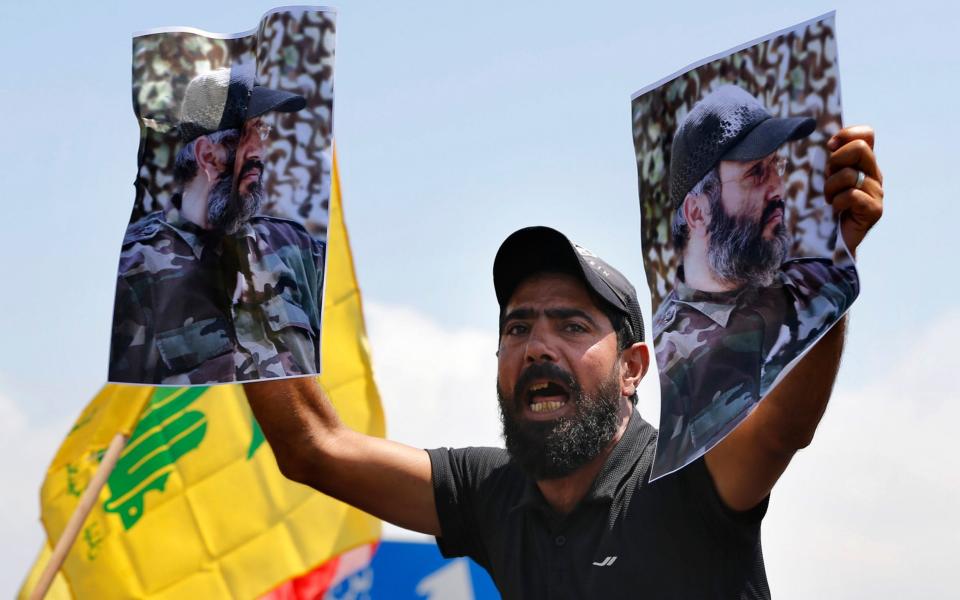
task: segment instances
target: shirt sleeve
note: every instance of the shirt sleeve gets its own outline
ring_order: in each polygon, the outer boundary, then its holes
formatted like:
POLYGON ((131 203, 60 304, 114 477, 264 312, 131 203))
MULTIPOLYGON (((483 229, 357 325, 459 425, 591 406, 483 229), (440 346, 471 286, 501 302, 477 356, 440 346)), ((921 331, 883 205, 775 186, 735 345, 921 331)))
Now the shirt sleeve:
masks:
POLYGON ((495 469, 506 462, 504 450, 492 448, 469 448, 455 449, 441 448, 427 451, 430 457, 436 508, 442 534, 436 538, 441 553, 447 558, 468 556, 484 567, 489 563, 483 539, 483 514, 488 514, 482 508, 491 502, 500 503, 502 498, 489 497, 483 492, 490 487, 483 485, 495 469))
POLYGON ((760 526, 768 508, 769 494, 756 506, 746 511, 736 511, 728 507, 721 499, 703 458, 702 457, 680 471, 682 484, 686 489, 686 497, 696 504, 696 511, 701 516, 707 529, 716 537, 730 540, 738 544, 752 546, 758 543, 760 534, 760 526))

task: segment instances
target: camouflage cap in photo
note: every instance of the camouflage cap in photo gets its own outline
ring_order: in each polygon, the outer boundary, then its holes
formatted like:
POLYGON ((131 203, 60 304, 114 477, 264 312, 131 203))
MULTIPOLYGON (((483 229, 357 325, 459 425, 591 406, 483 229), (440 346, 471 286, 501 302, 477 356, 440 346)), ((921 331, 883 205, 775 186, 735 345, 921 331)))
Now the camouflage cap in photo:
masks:
POLYGON ((187 84, 181 107, 179 129, 181 140, 185 143, 216 131, 242 128, 244 121, 260 116, 270 111, 295 112, 304 108, 306 104, 305 97, 293 93, 256 85, 251 71, 239 68, 221 68, 198 75, 187 84))
POLYGON ((688 192, 721 160, 748 161, 760 159, 772 153, 786 142, 804 138, 814 132, 816 121, 809 117, 773 117, 759 100, 737 85, 728 84, 715 89, 697 102, 679 125, 674 136, 671 152, 669 189, 671 205, 675 208, 680 206, 688 192))

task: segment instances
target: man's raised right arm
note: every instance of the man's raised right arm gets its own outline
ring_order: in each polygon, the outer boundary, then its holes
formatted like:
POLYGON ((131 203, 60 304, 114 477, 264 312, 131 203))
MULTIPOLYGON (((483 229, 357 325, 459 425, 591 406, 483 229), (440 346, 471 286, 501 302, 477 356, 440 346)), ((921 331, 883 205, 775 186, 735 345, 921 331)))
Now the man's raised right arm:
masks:
POLYGON ((273 451, 280 469, 285 476, 399 526, 432 535, 441 535, 434 499, 431 463, 426 451, 354 431, 343 424, 316 379, 306 377, 243 384, 249 403, 273 451))

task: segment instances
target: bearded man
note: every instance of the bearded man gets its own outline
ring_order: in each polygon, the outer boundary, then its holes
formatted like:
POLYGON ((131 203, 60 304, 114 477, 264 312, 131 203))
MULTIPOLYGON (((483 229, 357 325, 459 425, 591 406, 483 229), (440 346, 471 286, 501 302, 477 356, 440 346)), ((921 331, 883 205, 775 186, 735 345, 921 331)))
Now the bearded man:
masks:
MULTIPOLYGON (((514 232, 501 246, 494 261, 494 286, 500 310, 496 385, 507 448, 419 449, 352 431, 340 419, 315 379, 302 378, 244 384, 247 399, 284 475, 400 526, 436 536, 444 556, 469 556, 487 570, 506 599, 627 598, 769 599, 759 531, 771 490, 797 450, 809 444, 829 398, 842 350, 843 324, 824 335, 776 389, 729 437, 687 468, 649 482, 657 433, 636 411, 637 386, 650 364, 635 287, 613 267, 555 230, 536 226, 514 232)), ((844 234, 853 249, 881 215, 882 193, 869 128, 850 128, 831 139, 831 201, 842 213, 844 234), (871 184, 854 193, 853 164, 869 174, 871 184)), ((436 368, 445 369, 444 348, 436 348, 436 368)))
POLYGON ((184 385, 216 383, 319 373, 320 309, 324 267, 324 246, 294 221, 259 214, 265 195, 262 181, 270 128, 264 117, 272 112, 297 112, 306 106, 302 96, 253 84, 252 75, 242 70, 219 69, 197 76, 188 85, 182 102, 179 129, 182 145, 175 159, 174 178, 181 191, 173 197, 171 210, 153 212, 129 226, 123 242, 117 283, 109 378, 113 382, 184 385))
MULTIPOLYGON (((785 178, 787 160, 782 147, 812 134, 816 122, 810 117, 775 118, 762 103, 737 85, 724 85, 702 98, 678 126, 671 151, 670 197, 675 209, 672 227, 673 244, 681 258, 677 281, 658 309, 653 326, 655 349, 660 372, 663 413, 661 420, 662 436, 654 469, 655 477, 678 468, 702 454, 737 425, 773 385, 784 369, 845 313, 860 291, 853 259, 846 253, 836 262, 828 258, 787 258, 792 240, 786 227, 785 178)), ((864 179, 856 179, 854 189, 862 187, 864 179)))

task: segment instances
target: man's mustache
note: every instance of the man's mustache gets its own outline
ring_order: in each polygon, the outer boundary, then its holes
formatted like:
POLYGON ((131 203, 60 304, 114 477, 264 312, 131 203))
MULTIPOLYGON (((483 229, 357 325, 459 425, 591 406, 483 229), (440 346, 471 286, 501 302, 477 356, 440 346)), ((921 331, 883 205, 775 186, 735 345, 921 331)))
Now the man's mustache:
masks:
POLYGON ((547 362, 533 364, 524 370, 521 374, 515 386, 513 397, 515 402, 522 398, 523 393, 534 381, 546 379, 561 382, 571 391, 571 397, 575 397, 579 391, 580 387, 575 377, 569 372, 554 363, 547 362))
POLYGON ((760 224, 765 224, 776 210, 781 210, 785 216, 786 212, 785 203, 779 196, 769 202, 765 207, 760 220, 760 224))
POLYGON ((256 169, 262 174, 264 170, 264 165, 261 161, 254 159, 249 159, 245 161, 240 170, 238 178, 242 179, 247 173, 256 169))

